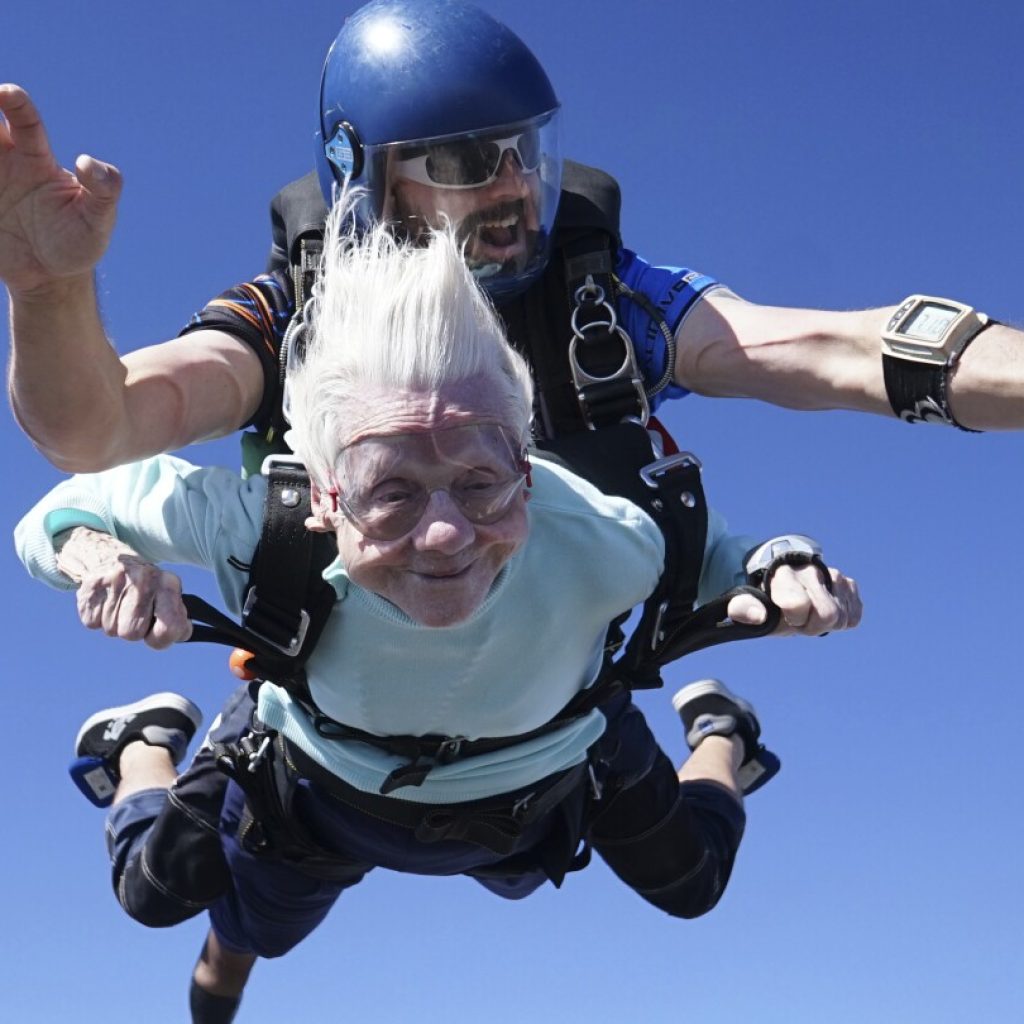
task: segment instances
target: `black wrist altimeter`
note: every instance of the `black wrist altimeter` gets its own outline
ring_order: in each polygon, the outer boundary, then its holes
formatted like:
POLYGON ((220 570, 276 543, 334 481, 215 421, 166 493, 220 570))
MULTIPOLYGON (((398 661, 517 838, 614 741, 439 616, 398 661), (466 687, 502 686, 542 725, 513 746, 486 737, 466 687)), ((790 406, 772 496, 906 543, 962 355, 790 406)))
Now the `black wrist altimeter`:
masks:
POLYGON ((995 322, 970 306, 949 299, 913 294, 903 302, 889 320, 882 334, 881 344, 884 379, 887 395, 894 413, 907 423, 926 422, 944 424, 974 433, 956 421, 949 406, 949 382, 952 370, 967 345, 983 330, 995 322))

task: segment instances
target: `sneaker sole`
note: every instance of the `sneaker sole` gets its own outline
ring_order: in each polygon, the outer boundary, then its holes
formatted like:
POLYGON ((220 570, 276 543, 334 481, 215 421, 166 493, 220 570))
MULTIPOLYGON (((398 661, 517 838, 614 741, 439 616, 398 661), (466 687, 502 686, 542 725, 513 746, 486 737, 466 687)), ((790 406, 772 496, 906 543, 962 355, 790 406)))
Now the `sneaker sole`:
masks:
POLYGON ((130 704, 104 709, 93 714, 84 722, 76 736, 74 750, 77 758, 80 745, 86 733, 95 726, 110 719, 138 713, 158 708, 170 708, 181 713, 191 721, 196 732, 202 723, 202 716, 197 706, 182 696, 169 692, 165 692, 152 695, 130 704))
POLYGON ((683 707, 692 700, 711 694, 719 695, 734 703, 739 709, 756 717, 756 712, 749 702, 734 694, 720 681, 713 679, 709 679, 688 684, 675 693, 672 698, 672 706, 677 713, 681 713, 683 707))

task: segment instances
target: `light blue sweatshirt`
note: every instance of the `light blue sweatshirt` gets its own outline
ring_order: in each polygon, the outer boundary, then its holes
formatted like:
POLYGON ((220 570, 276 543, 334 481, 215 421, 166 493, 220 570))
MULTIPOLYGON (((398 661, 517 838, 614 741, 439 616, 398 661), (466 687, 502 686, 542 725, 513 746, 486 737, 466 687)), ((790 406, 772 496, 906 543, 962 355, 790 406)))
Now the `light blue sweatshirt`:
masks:
MULTIPOLYGON (((338 559, 323 572, 339 599, 307 667, 311 695, 321 711, 335 720, 378 735, 437 734, 470 738, 524 734, 548 721, 598 674, 608 622, 647 598, 657 582, 664 556, 663 537, 651 519, 631 502, 601 494, 587 482, 540 459, 534 466, 527 541, 503 568, 483 604, 465 623, 439 628, 419 626, 388 601, 352 582, 338 559)), ((26 515, 14 532, 18 553, 32 576, 60 589, 74 586, 57 568, 52 537, 76 525, 112 533, 150 561, 200 565, 214 572, 228 609, 239 615, 248 575, 246 569, 259 537, 266 486, 264 477, 242 478, 226 469, 193 466, 175 457, 162 456, 98 474, 80 475, 61 483, 26 515)), ((581 762, 604 728, 604 717, 596 711, 551 733, 499 751, 435 767, 421 786, 396 789, 395 797, 427 803, 458 803, 512 791, 581 762)), ((325 739, 316 733, 306 712, 282 688, 269 683, 260 688, 259 717, 349 784, 374 794, 401 759, 362 742, 325 739)), ((751 540, 727 535, 722 519, 711 511, 700 596, 702 602, 742 581, 741 559, 751 540)))

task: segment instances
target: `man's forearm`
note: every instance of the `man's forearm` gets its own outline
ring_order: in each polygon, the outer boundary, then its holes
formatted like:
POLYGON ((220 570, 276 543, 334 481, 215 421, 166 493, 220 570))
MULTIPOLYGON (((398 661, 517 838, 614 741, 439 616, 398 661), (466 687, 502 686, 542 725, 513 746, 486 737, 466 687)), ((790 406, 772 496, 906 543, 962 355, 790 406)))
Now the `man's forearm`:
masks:
POLYGON ((8 384, 10 403, 16 420, 40 450, 58 467, 69 471, 94 469, 106 464, 112 443, 125 429, 125 369, 105 334, 97 308, 95 290, 91 275, 63 280, 29 294, 12 293, 10 303, 11 350, 8 384))
POLYGON ((11 302, 12 347, 9 380, 10 403, 19 424, 56 467, 73 472, 96 472, 237 430, 255 411, 263 395, 264 375, 260 359, 246 343, 221 331, 196 331, 178 339, 137 349, 119 358, 106 336, 96 306, 94 289, 90 278, 63 282, 46 294, 14 295, 11 302))
POLYGON ((1024 429, 1024 331, 997 323, 981 332, 970 344, 952 371, 949 388, 951 408, 958 422, 967 427, 980 430, 1024 429))
MULTIPOLYGON (((761 306, 727 295, 714 295, 704 301, 682 325, 677 366, 677 381, 699 394, 754 398, 794 409, 845 409, 894 416, 886 392, 881 360, 881 335, 896 306, 848 313, 761 306)), ((950 404, 958 421, 967 428, 982 429, 1024 429, 1024 332, 996 324, 977 335, 952 370, 949 383, 950 404)))

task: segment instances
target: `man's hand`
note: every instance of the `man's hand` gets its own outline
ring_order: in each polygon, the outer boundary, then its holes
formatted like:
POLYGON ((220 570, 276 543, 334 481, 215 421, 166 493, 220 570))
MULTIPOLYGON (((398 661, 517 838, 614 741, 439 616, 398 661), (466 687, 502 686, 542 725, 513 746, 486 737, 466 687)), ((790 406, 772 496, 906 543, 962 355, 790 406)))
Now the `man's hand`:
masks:
MULTIPOLYGON (((813 564, 798 567, 782 566, 771 576, 769 596, 782 612, 780 623, 772 635, 782 636, 795 634, 817 636, 834 631, 854 628, 859 624, 862 613, 862 604, 856 582, 833 568, 828 569, 832 585, 831 593, 826 585, 820 570, 813 564)), ((740 594, 729 602, 727 613, 732 620, 740 624, 757 625, 765 621, 765 610, 755 597, 740 594)))
POLYGON ((40 291, 67 278, 90 274, 107 248, 115 222, 117 202, 121 188, 121 176, 115 167, 84 155, 77 158, 75 174, 62 168, 53 157, 40 116, 27 93, 15 84, 0 85, 0 213, 0 278, 12 292, 24 295, 40 291))
POLYGON ((142 640, 153 649, 162 649, 189 638, 193 629, 183 603, 180 578, 142 559, 127 545, 107 534, 78 526, 65 535, 57 557, 58 566, 65 575, 79 583, 77 604, 80 621, 89 629, 101 629, 109 636, 135 641, 142 640))

